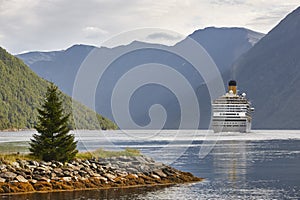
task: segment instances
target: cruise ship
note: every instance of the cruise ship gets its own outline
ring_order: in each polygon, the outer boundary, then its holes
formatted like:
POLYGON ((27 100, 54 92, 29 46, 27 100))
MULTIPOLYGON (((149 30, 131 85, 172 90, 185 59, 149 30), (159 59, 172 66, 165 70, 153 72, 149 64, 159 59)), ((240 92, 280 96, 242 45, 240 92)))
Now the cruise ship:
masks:
POLYGON ((254 110, 251 105, 251 104, 246 98, 246 94, 242 93, 241 95, 237 93, 237 84, 235 80, 229 81, 228 92, 224 95, 216 99, 212 103, 212 108, 213 112, 212 121, 212 128, 214 132, 242 132, 240 133, 250 132, 251 126, 252 117, 251 115, 254 110))

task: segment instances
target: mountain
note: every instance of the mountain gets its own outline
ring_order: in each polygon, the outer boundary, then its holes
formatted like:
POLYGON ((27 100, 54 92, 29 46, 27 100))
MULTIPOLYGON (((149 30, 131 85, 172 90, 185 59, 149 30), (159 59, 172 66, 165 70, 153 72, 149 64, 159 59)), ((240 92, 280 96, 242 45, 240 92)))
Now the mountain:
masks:
MULTIPOLYGON (((187 60, 173 53, 174 50, 189 51, 189 40, 192 39, 204 47, 217 65, 225 80, 227 81, 229 68, 237 58, 251 48, 263 35, 247 29, 239 28, 217 28, 212 27, 196 31, 174 46, 166 46, 159 44, 152 44, 135 41, 130 44, 112 48, 101 47, 101 48, 83 45, 75 45, 64 51, 46 52, 33 52, 17 55, 21 59, 30 66, 32 70, 42 77, 55 83, 65 92, 70 95, 72 94, 75 77, 83 61, 92 50, 97 51, 98 59, 100 62, 110 57, 115 57, 116 59, 105 72, 105 75, 102 77, 96 92, 96 111, 101 114, 110 119, 114 119, 111 108, 111 100, 112 92, 118 80, 131 69, 135 67, 150 63, 157 63, 168 66, 182 74, 190 83, 195 92, 204 91, 208 91, 203 86, 204 80, 201 76, 187 60), (124 55, 120 56, 119 52, 128 52, 124 55), (199 91, 199 87, 204 88, 199 91)), ((163 87, 153 84, 148 84, 137 91, 130 100, 130 112, 135 122, 143 127, 151 121, 148 112, 152 104, 162 104, 166 109, 168 117, 164 128, 177 128, 180 121, 181 112, 179 103, 174 95, 168 88, 163 87)), ((206 98, 201 94, 198 98, 201 96, 202 110, 204 112, 201 116, 211 116, 206 107, 210 104, 210 100, 206 98)), ((89 107, 93 106, 83 99, 79 100, 89 107)), ((204 120, 202 128, 207 127, 207 120, 204 120)), ((175 84, 177 80, 173 80, 175 84)), ((143 77, 138 78, 143 79, 143 77)))
MULTIPOLYGON (((45 93, 49 84, 47 81, 39 77, 27 66, 19 59, 11 55, 0 47, 0 130, 9 129, 23 129, 32 128, 36 123, 38 114, 37 109, 43 101, 45 93)), ((72 115, 80 120, 76 123, 76 128, 85 129, 94 129, 99 128, 99 123, 103 129, 111 129, 116 128, 112 122, 97 114, 97 119, 94 119, 95 113, 78 102, 74 102, 74 111, 72 108, 72 99, 68 96, 62 93, 62 98, 64 103, 64 107, 68 113, 72 113, 76 112, 76 116, 72 115)), ((71 119, 70 126, 75 127, 73 119, 72 121, 71 119)))
POLYGON ((239 88, 246 91, 256 110, 254 115, 253 124, 254 128, 279 129, 300 129, 300 105, 299 101, 300 97, 300 58, 299 54, 300 50, 300 6, 287 16, 274 28, 252 48, 237 61, 233 66, 232 70, 233 78, 237 79, 239 88))
MULTIPOLYGON (((211 56, 221 72, 222 73, 230 69, 234 61, 241 55, 248 51, 251 48, 265 35, 248 29, 242 28, 221 28, 209 27, 207 28, 198 30, 188 36, 193 39, 203 46, 204 48, 209 54, 211 56)), ((185 43, 185 40, 181 41, 185 43)))

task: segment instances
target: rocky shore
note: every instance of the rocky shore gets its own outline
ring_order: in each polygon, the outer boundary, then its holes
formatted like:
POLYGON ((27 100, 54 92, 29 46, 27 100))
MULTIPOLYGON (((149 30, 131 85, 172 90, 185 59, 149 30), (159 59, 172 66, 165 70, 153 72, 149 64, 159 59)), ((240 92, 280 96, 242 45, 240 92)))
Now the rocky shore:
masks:
POLYGON ((118 157, 83 160, 78 159, 64 164, 60 162, 54 161, 53 162, 18 160, 15 162, 9 163, 4 161, 0 161, 0 193, 16 193, 27 192, 73 190, 98 189, 106 189, 114 187, 133 187, 140 186, 163 185, 169 185, 181 183, 197 182, 203 179, 194 176, 190 173, 177 170, 169 166, 159 163, 148 157, 144 156, 129 157, 125 156, 118 157))

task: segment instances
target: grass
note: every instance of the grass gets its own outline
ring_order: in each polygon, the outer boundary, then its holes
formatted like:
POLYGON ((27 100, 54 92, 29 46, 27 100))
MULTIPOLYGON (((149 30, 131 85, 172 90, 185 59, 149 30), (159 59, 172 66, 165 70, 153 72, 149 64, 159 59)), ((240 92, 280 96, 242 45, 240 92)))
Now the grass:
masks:
MULTIPOLYGON (((28 150, 29 144, 28 142, 3 142, 5 143, 0 143, 0 161, 5 161, 10 163, 14 162, 19 159, 20 160, 38 160, 38 159, 30 155, 28 150)), ((141 155, 140 151, 135 149, 127 148, 122 151, 109 151, 101 148, 99 149, 94 150, 96 151, 85 152, 81 152, 77 153, 76 158, 81 159, 102 158, 114 157, 125 156, 137 156, 141 155)))
POLYGON ((16 161, 19 160, 39 160, 29 154, 0 154, 0 164, 2 160, 3 161, 6 163, 10 163, 11 165, 11 163, 16 161))
POLYGON ((141 155, 140 151, 135 149, 127 148, 123 151, 110 151, 104 150, 101 148, 91 152, 79 152, 76 156, 76 158, 83 159, 100 158, 116 157, 125 156, 137 156, 141 155))

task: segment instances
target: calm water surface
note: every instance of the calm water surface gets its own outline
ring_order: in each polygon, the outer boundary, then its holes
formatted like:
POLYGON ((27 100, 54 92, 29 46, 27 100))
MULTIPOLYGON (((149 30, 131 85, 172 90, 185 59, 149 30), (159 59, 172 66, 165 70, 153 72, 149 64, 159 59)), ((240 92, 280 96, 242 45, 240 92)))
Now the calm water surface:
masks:
MULTIPOLYGON (((88 134, 76 133, 76 137, 79 141, 78 146, 79 150, 90 150, 101 147, 115 149, 129 147, 140 149, 144 154, 152 156, 155 160, 170 162, 173 167, 181 170, 190 172, 197 176, 205 178, 205 181, 199 183, 179 185, 168 187, 125 189, 101 190, 39 194, 22 195, 14 196, 0 196, 1 199, 111 199, 219 199, 300 199, 300 137, 300 133, 286 131, 285 136, 280 141, 279 136, 285 133, 284 131, 267 131, 241 137, 238 135, 229 135, 220 137, 212 143, 214 146, 213 150, 203 158, 199 158, 199 152, 205 142, 203 142, 204 136, 199 137, 189 134, 181 137, 173 138, 171 133, 167 133, 165 137, 147 137, 147 132, 143 133, 143 137, 132 138, 132 135, 124 134, 120 135, 120 133, 104 137, 94 132, 88 132, 88 134), (275 138, 269 137, 271 133, 275 138), (289 138, 285 138, 288 134, 289 138)), ((30 134, 22 132, 18 139, 14 136, 10 135, 6 137, 7 133, 2 133, 1 142, 28 141, 30 134)), ((24 142, 19 144, 24 146, 24 142)))

